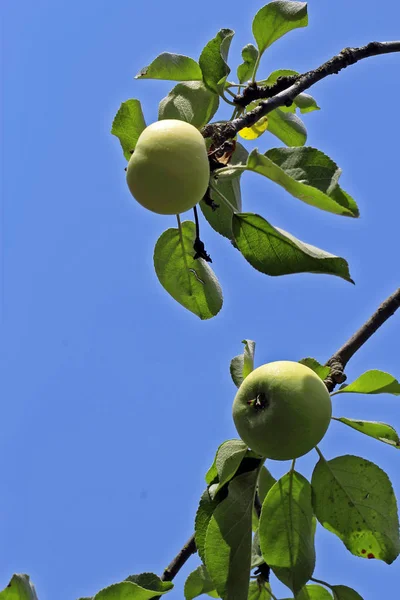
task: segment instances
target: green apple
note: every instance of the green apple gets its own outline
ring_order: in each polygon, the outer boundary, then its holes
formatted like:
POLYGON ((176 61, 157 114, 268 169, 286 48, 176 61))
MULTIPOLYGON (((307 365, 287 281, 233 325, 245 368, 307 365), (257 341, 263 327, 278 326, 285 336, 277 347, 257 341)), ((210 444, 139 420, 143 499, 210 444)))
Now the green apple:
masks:
POLYGON ((233 405, 233 417, 238 434, 251 450, 264 457, 277 460, 293 459, 304 455, 317 445, 326 433, 331 419, 332 408, 330 395, 325 385, 315 372, 308 367, 297 362, 285 361, 277 361, 258 367, 247 376, 238 389, 233 405))
POLYGON ((192 208, 204 197, 209 184, 210 172, 205 140, 197 128, 187 122, 171 119, 166 119, 154 123, 147 127, 140 135, 127 167, 127 184, 134 198, 144 207, 156 213, 163 214, 179 214, 192 208))

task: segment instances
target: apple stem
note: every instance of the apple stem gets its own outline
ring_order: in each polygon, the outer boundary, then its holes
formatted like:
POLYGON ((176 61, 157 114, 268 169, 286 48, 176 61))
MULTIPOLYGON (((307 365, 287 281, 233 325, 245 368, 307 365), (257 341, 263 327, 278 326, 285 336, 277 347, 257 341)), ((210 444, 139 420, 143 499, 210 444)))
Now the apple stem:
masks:
POLYGON ((204 243, 200 240, 200 227, 199 223, 197 207, 195 205, 193 208, 195 220, 196 230, 196 237, 193 246, 194 251, 195 249, 195 254, 194 259, 198 259, 201 258, 207 262, 213 263, 209 254, 206 252, 204 243))

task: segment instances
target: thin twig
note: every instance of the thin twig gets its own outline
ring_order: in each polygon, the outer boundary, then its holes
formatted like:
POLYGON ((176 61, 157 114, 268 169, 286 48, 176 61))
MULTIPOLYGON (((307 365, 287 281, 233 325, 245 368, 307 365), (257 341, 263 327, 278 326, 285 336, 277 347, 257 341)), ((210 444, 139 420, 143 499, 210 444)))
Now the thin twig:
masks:
POLYGON ((348 362, 352 357, 366 342, 400 307, 400 287, 395 292, 382 303, 376 311, 356 333, 327 361, 326 365, 331 367, 331 371, 325 382, 327 387, 330 392, 334 389, 336 385, 345 381, 344 369, 348 362))
POLYGON ((161 576, 161 581, 172 581, 182 567, 191 555, 196 553, 197 549, 196 550, 195 538, 194 533, 191 537, 176 556, 171 562, 165 570, 161 576))
POLYGON ((327 76, 338 73, 343 69, 365 58, 388 53, 400 52, 400 41, 392 41, 388 42, 371 42, 363 47, 355 48, 346 48, 316 69, 312 70, 300 75, 294 84, 270 98, 262 102, 253 110, 242 116, 227 123, 223 126, 207 125, 202 134, 208 137, 213 129, 218 136, 218 142, 221 144, 228 139, 235 137, 238 132, 245 127, 250 127, 255 124, 258 120, 272 111, 281 106, 289 105, 294 100, 296 96, 327 76), (215 128, 219 127, 219 131, 215 128))

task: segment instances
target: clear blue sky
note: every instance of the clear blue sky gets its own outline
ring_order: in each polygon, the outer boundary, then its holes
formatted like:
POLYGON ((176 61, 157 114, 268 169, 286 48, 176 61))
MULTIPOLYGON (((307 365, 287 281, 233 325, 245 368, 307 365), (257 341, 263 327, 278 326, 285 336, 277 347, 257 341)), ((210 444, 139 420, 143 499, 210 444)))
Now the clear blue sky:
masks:
MULTIPOLYGON (((257 0, 222 2, 71 0, 7 0, 2 3, 3 37, 3 254, 0 473, 0 590, 14 572, 30 573, 41 600, 73 600, 140 571, 161 572, 192 532, 197 501, 204 488, 204 474, 220 441, 236 436, 230 414, 235 389, 229 377, 229 359, 240 352, 243 337, 257 340, 257 364, 277 359, 297 360, 310 355, 324 362, 399 284, 399 122, 397 112, 400 54, 369 59, 317 85, 312 92, 323 110, 306 116, 310 144, 326 151, 343 169, 341 184, 357 201, 362 215, 359 221, 333 216, 303 204, 263 178, 250 173, 243 178, 244 206, 304 240, 348 259, 356 286, 330 276, 302 275, 271 279, 253 270, 229 244, 203 223, 203 237, 226 296, 222 313, 204 323, 174 302, 159 285, 152 267, 153 245, 163 230, 175 224, 174 218, 153 215, 132 202, 124 180, 124 162, 118 140, 109 134, 112 119, 122 100, 140 98, 148 123, 156 119, 158 102, 174 84, 133 80, 135 73, 165 49, 197 58, 203 46, 222 26, 237 30, 231 49, 232 66, 236 67, 241 47, 251 41, 251 18, 264 2, 257 0)), ((309 1, 310 28, 296 31, 275 44, 263 59, 261 74, 280 67, 308 71, 346 46, 399 38, 400 7, 398 1, 309 1)), ((354 586, 368 600, 393 597, 400 568, 352 557, 334 536, 318 529, 316 578, 354 586)), ((327 457, 350 453, 365 456, 386 470, 400 495, 400 473, 397 451, 334 422, 321 448, 327 457)), ((369 368, 379 368, 400 377, 400 318, 397 314, 352 361, 347 372, 350 380, 369 368)), ((387 421, 400 428, 399 400, 391 396, 342 396, 334 400, 334 415, 387 421)), ((184 577, 198 564, 194 557, 183 570, 169 599, 181 600, 184 577)), ((299 460, 299 469, 308 476, 317 456, 299 460)), ((266 135, 257 145, 265 150, 279 142, 266 135)), ((275 463, 270 467, 275 474, 283 473, 288 465, 275 463)))

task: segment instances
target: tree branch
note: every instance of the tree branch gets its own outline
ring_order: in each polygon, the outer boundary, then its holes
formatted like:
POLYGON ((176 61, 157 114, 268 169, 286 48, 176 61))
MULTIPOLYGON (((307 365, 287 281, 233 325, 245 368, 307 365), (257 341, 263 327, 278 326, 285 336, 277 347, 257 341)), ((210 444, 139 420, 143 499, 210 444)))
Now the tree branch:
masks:
POLYGON ((196 550, 195 538, 194 533, 191 537, 164 571, 161 577, 161 581, 172 581, 179 571, 190 557, 191 555, 196 553, 197 549, 196 550))
POLYGON ((376 311, 356 333, 327 361, 326 365, 331 367, 331 372, 325 381, 327 388, 331 392, 337 384, 345 381, 344 369, 348 362, 352 357, 367 341, 400 307, 400 287, 396 291, 381 304, 376 311))
MULTIPOLYGON (((307 72, 298 76, 294 84, 273 96, 273 97, 261 102, 255 109, 240 117, 235 119, 221 127, 217 130, 215 125, 210 125, 205 127, 203 133, 204 137, 209 137, 215 134, 220 145, 228 139, 235 137, 238 132, 245 127, 250 127, 255 124, 258 120, 272 111, 281 106, 286 106, 291 104, 296 96, 327 76, 334 74, 338 74, 341 70, 365 58, 388 53, 400 52, 400 41, 392 41, 390 42, 371 42, 365 46, 357 48, 345 48, 340 53, 329 60, 316 69, 307 72)), ((240 98, 238 104, 240 106, 240 98)))

